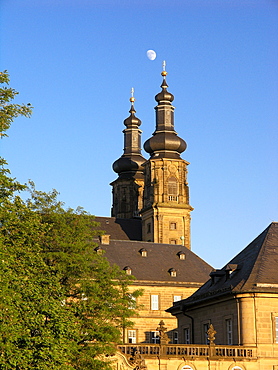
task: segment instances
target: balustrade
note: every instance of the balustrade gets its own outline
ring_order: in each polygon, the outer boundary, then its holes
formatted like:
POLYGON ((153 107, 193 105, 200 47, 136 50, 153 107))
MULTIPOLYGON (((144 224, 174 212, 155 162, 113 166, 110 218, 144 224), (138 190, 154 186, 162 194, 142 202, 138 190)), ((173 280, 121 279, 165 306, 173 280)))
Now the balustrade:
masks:
POLYGON ((145 359, 149 357, 179 357, 184 358, 188 357, 193 358, 239 358, 254 359, 257 353, 256 351, 256 347, 232 346, 218 345, 188 345, 182 344, 178 345, 140 344, 124 344, 118 346, 118 349, 124 354, 131 357, 135 350, 139 352, 145 359))

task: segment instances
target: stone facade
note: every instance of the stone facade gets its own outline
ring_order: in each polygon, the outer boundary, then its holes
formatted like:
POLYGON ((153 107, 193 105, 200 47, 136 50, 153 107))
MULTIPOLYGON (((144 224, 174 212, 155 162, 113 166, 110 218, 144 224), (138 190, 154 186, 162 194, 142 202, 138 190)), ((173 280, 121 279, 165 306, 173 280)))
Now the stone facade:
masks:
POLYGON ((145 281, 143 282, 136 282, 135 285, 136 289, 142 289, 143 295, 137 298, 137 304, 139 305, 138 316, 133 317, 134 326, 125 330, 123 341, 126 343, 158 343, 159 341, 157 329, 159 322, 163 319, 167 328, 167 332, 171 343, 179 343, 177 324, 177 319, 165 310, 173 304, 175 300, 187 298, 196 291, 197 286, 190 287, 185 284, 168 284, 164 282, 145 281))
POLYGON ((158 243, 181 244, 190 249, 190 213, 193 209, 189 204, 189 190, 187 182, 187 166, 189 163, 181 159, 169 159, 163 158, 155 159, 149 160, 145 165, 145 177, 144 200, 144 205, 142 213, 142 236, 144 241, 150 241, 158 243))

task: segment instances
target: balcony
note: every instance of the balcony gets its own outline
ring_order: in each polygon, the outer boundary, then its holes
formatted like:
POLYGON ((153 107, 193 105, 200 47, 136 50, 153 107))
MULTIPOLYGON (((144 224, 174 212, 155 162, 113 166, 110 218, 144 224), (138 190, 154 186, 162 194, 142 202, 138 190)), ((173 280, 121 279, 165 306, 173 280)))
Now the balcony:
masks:
POLYGON ((214 359, 227 359, 232 358, 237 360, 242 359, 255 360, 257 357, 257 348, 255 347, 236 346, 226 345, 207 345, 181 344, 177 345, 173 344, 162 345, 158 344, 141 344, 126 344, 118 345, 118 350, 128 357, 133 356, 135 352, 139 353, 146 359, 154 357, 164 358, 165 357, 179 357, 182 359, 186 358, 191 359, 195 358, 207 360, 207 358, 214 359))

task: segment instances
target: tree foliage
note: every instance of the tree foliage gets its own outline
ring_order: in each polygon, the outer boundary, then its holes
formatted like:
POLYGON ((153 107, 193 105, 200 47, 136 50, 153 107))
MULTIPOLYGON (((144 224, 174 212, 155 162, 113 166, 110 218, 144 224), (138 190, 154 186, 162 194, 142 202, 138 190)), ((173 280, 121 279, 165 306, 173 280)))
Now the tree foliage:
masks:
MULTIPOLYGON (((31 181, 28 187, 11 178, 4 159, 0 158, 0 370, 53 369, 57 370, 110 369, 110 363, 103 360, 101 356, 115 352, 115 344, 120 341, 123 328, 131 325, 130 317, 135 313, 134 301, 129 292, 129 286, 132 278, 115 266, 110 266, 104 255, 96 253, 94 239, 100 233, 93 218, 81 208, 75 209, 65 209, 64 204, 58 200, 58 193, 54 190, 48 193, 37 191, 31 181), (29 191, 29 199, 24 201, 20 195, 21 191, 29 191)), ((10 102, 8 110, 1 110, 1 129, 4 133, 14 118, 21 114, 29 116, 30 109, 21 111, 18 106, 13 107, 10 102)), ((1 101, 10 101, 15 90, 0 89, 1 101)), ((4 72, 1 82, 8 82, 8 76, 4 72)), ((132 295, 139 295, 138 291, 132 295)))
POLYGON ((9 76, 6 70, 5 72, 0 72, 0 84, 2 84, 0 91, 0 136, 7 136, 6 132, 9 128, 15 117, 21 116, 30 117, 32 112, 32 108, 30 103, 26 104, 15 104, 10 102, 19 94, 15 89, 8 87, 9 83, 9 76))

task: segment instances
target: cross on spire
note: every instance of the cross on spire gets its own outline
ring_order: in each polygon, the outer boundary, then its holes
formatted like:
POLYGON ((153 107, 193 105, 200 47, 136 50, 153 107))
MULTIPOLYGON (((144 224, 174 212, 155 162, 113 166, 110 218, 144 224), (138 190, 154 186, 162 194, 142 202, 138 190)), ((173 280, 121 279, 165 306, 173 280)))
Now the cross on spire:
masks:
POLYGON ((134 95, 134 89, 132 86, 131 91, 131 96, 130 101, 132 104, 133 105, 135 100, 134 95))

